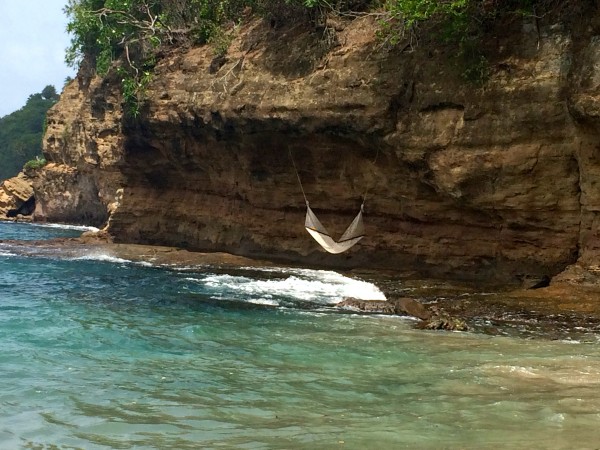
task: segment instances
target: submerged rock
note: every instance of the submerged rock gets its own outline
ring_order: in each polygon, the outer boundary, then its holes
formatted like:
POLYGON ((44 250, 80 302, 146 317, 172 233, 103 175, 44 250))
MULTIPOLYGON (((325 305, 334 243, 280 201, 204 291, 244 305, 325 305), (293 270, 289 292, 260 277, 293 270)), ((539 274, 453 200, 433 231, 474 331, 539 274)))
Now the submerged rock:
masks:
POLYGON ((433 313, 416 300, 407 297, 390 300, 364 300, 350 297, 335 305, 341 308, 353 309, 360 311, 372 313, 387 314, 406 315, 415 317, 424 320, 430 319, 433 313))

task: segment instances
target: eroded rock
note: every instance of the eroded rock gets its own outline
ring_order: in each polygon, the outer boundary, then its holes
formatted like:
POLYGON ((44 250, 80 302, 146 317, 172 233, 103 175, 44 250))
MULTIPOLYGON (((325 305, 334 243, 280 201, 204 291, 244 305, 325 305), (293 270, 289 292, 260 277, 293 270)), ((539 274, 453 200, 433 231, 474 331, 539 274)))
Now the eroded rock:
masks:
POLYGON ((22 172, 15 177, 6 180, 0 184, 0 217, 7 218, 14 218, 19 215, 26 216, 30 216, 33 212, 35 205, 35 199, 33 194, 32 179, 22 172))
POLYGON ((387 301, 373 300, 364 300, 353 298, 347 298, 335 305, 340 308, 350 309, 368 313, 391 314, 396 314, 396 309, 395 305, 387 301))
POLYGON ((335 306, 337 307, 354 310, 367 313, 372 313, 409 316, 421 319, 416 328, 424 329, 458 331, 466 331, 470 329, 464 320, 441 313, 436 309, 432 310, 413 298, 402 297, 397 299, 384 301, 378 300, 364 300, 353 298, 346 298, 335 306))
POLYGON ((463 320, 458 318, 441 315, 436 315, 425 321, 418 323, 416 327, 422 329, 435 330, 458 331, 468 331, 469 329, 467 323, 463 320))
POLYGON ((433 313, 429 309, 416 300, 409 298, 402 298, 391 300, 364 300, 349 297, 345 299, 336 305, 336 307, 353 309, 364 312, 386 314, 409 315, 424 320, 429 319, 433 313))
MULTIPOLYGON (((519 283, 515 273, 528 273, 534 278, 553 276, 570 264, 597 265, 600 253, 600 191, 596 182, 600 171, 597 149, 600 132, 598 82, 600 69, 598 45, 592 33, 573 33, 570 26, 556 26, 551 17, 540 19, 536 30, 516 20, 489 31, 494 43, 486 47, 490 75, 482 89, 466 81, 457 68, 454 49, 425 39, 409 53, 381 46, 372 16, 336 23, 336 47, 324 47, 311 27, 271 27, 257 18, 241 24, 225 58, 215 65, 211 46, 178 49, 158 61, 141 116, 132 123, 123 118, 118 78, 73 81, 49 113, 43 152, 50 163, 36 187, 37 216, 50 220, 105 223, 117 241, 167 245, 322 266, 403 270, 439 277, 519 283), (339 236, 357 212, 363 193, 369 192, 365 213, 368 236, 343 257, 328 255, 304 232, 304 201, 288 153, 295 157, 307 196, 332 234, 339 236)), ((598 15, 581 16, 592 25, 598 15)))
POLYGON ((396 314, 402 314, 407 315, 418 318, 422 320, 429 320, 432 315, 432 311, 425 306, 421 303, 414 299, 405 297, 389 301, 394 304, 396 314))

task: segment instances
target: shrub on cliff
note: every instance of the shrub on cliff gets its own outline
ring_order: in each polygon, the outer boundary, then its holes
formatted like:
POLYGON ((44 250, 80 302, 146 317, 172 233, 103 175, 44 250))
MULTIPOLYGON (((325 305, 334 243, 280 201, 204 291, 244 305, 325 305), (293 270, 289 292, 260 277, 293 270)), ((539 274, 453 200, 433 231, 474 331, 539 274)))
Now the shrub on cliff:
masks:
POLYGON ((224 22, 238 19, 249 2, 245 0, 70 0, 64 10, 69 18, 67 29, 73 36, 70 46, 67 51, 66 60, 70 65, 77 66, 87 62, 98 74, 105 75, 113 66, 113 62, 117 60, 122 61, 118 69, 122 78, 124 98, 130 113, 135 116, 139 113, 139 104, 143 96, 144 89, 150 78, 157 54, 164 45, 184 45, 190 43, 206 43, 213 37, 219 35, 220 27, 224 22))
MULTIPOLYGON (((242 18, 251 11, 268 17, 276 22, 284 16, 287 20, 300 21, 315 15, 308 12, 330 10, 332 6, 321 0, 69 0, 65 10, 69 20, 66 30, 72 35, 71 46, 67 49, 66 62, 72 66, 90 68, 102 77, 112 70, 118 70, 122 81, 122 89, 127 111, 135 117, 139 112, 139 107, 143 99, 144 89, 150 79, 157 56, 164 46, 212 43, 217 54, 225 53, 231 40, 230 32, 242 18)), ((366 5, 371 0, 343 0, 335 5, 346 10, 352 5, 366 5)))
POLYGON ((580 0, 427 0, 385 0, 380 22, 380 33, 386 43, 393 45, 403 42, 411 46, 417 45, 419 40, 425 35, 455 46, 458 59, 462 62, 463 75, 469 80, 478 83, 484 82, 488 74, 487 57, 482 45, 487 33, 499 24, 515 19, 527 19, 535 22, 549 16, 553 16, 565 22, 573 21, 577 22, 587 11, 595 8, 592 2, 580 0))
POLYGON ((442 38, 457 45, 458 53, 466 63, 464 72, 467 77, 481 81, 486 76, 486 59, 479 45, 481 37, 492 22, 508 14, 537 16, 540 11, 544 13, 565 3, 579 3, 554 0, 386 0, 339 0, 333 3, 326 0, 69 0, 65 10, 69 20, 67 29, 73 37, 65 59, 69 64, 77 66, 83 64, 103 76, 110 70, 118 70, 121 78, 126 111, 135 116, 139 113, 145 87, 150 80, 157 56, 165 45, 181 45, 213 42, 217 53, 225 53, 231 39, 229 32, 249 10, 267 16, 275 27, 279 20, 303 21, 309 16, 317 25, 325 23, 323 17, 327 14, 338 14, 353 17, 363 14, 374 14, 378 17, 384 41, 392 45, 408 40, 410 46, 418 42, 421 32, 434 29, 442 38))
POLYGON ((37 155, 35 158, 26 162, 23 167, 24 170, 37 170, 43 168, 47 163, 46 159, 45 158, 41 158, 37 155))

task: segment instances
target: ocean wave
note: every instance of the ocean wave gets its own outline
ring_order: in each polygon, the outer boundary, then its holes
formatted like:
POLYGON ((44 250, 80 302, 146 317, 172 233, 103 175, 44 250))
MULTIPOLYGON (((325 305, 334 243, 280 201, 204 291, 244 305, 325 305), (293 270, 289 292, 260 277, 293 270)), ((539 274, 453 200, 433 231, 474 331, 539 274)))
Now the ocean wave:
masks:
POLYGON ((97 252, 99 253, 93 252, 95 253, 91 253, 74 257, 69 259, 77 261, 78 260, 85 260, 107 262, 120 264, 127 263, 132 263, 132 261, 114 256, 106 253, 97 252))
POLYGON ((280 269, 286 273, 293 273, 284 278, 272 279, 262 279, 236 275, 222 274, 212 274, 201 277, 188 277, 187 280, 196 282, 222 296, 226 294, 236 297, 242 296, 246 298, 271 300, 278 297, 285 297, 301 301, 327 305, 336 304, 344 298, 349 297, 365 300, 385 300, 385 296, 374 284, 344 276, 336 272, 304 269, 280 269))
POLYGON ((53 223, 32 223, 31 225, 33 226, 47 228, 51 228, 71 230, 92 231, 96 232, 100 229, 92 226, 76 225, 65 224, 53 223))
POLYGON ((280 305, 278 301, 272 299, 264 298, 258 298, 254 299, 251 299, 247 301, 250 303, 259 305, 270 306, 274 306, 276 307, 280 305))

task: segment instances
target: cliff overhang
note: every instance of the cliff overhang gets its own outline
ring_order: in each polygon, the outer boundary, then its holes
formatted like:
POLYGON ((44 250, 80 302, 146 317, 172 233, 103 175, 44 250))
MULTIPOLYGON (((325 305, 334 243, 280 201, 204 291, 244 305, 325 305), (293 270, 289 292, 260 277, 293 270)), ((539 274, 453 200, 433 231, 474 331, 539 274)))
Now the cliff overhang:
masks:
POLYGON ((36 218, 46 220, 72 221, 104 226, 116 241, 165 245, 331 267, 389 269, 455 278, 515 280, 558 273, 571 264, 596 265, 600 246, 598 238, 600 195, 596 180, 600 101, 599 46, 592 22, 575 30, 553 23, 512 22, 508 30, 493 30, 490 77, 482 87, 465 81, 456 66, 451 47, 424 42, 419 48, 382 46, 375 33, 374 18, 364 17, 340 22, 327 42, 310 28, 299 26, 273 28, 263 20, 253 19, 244 24, 224 57, 217 59, 209 46, 175 50, 160 59, 139 119, 125 119, 117 80, 80 78, 69 85, 49 115, 43 153, 50 163, 36 186, 36 218), (365 216, 368 236, 349 252, 336 256, 325 254, 304 231, 304 199, 289 156, 293 155, 310 205, 334 233, 341 233, 352 219, 367 192, 365 216))

